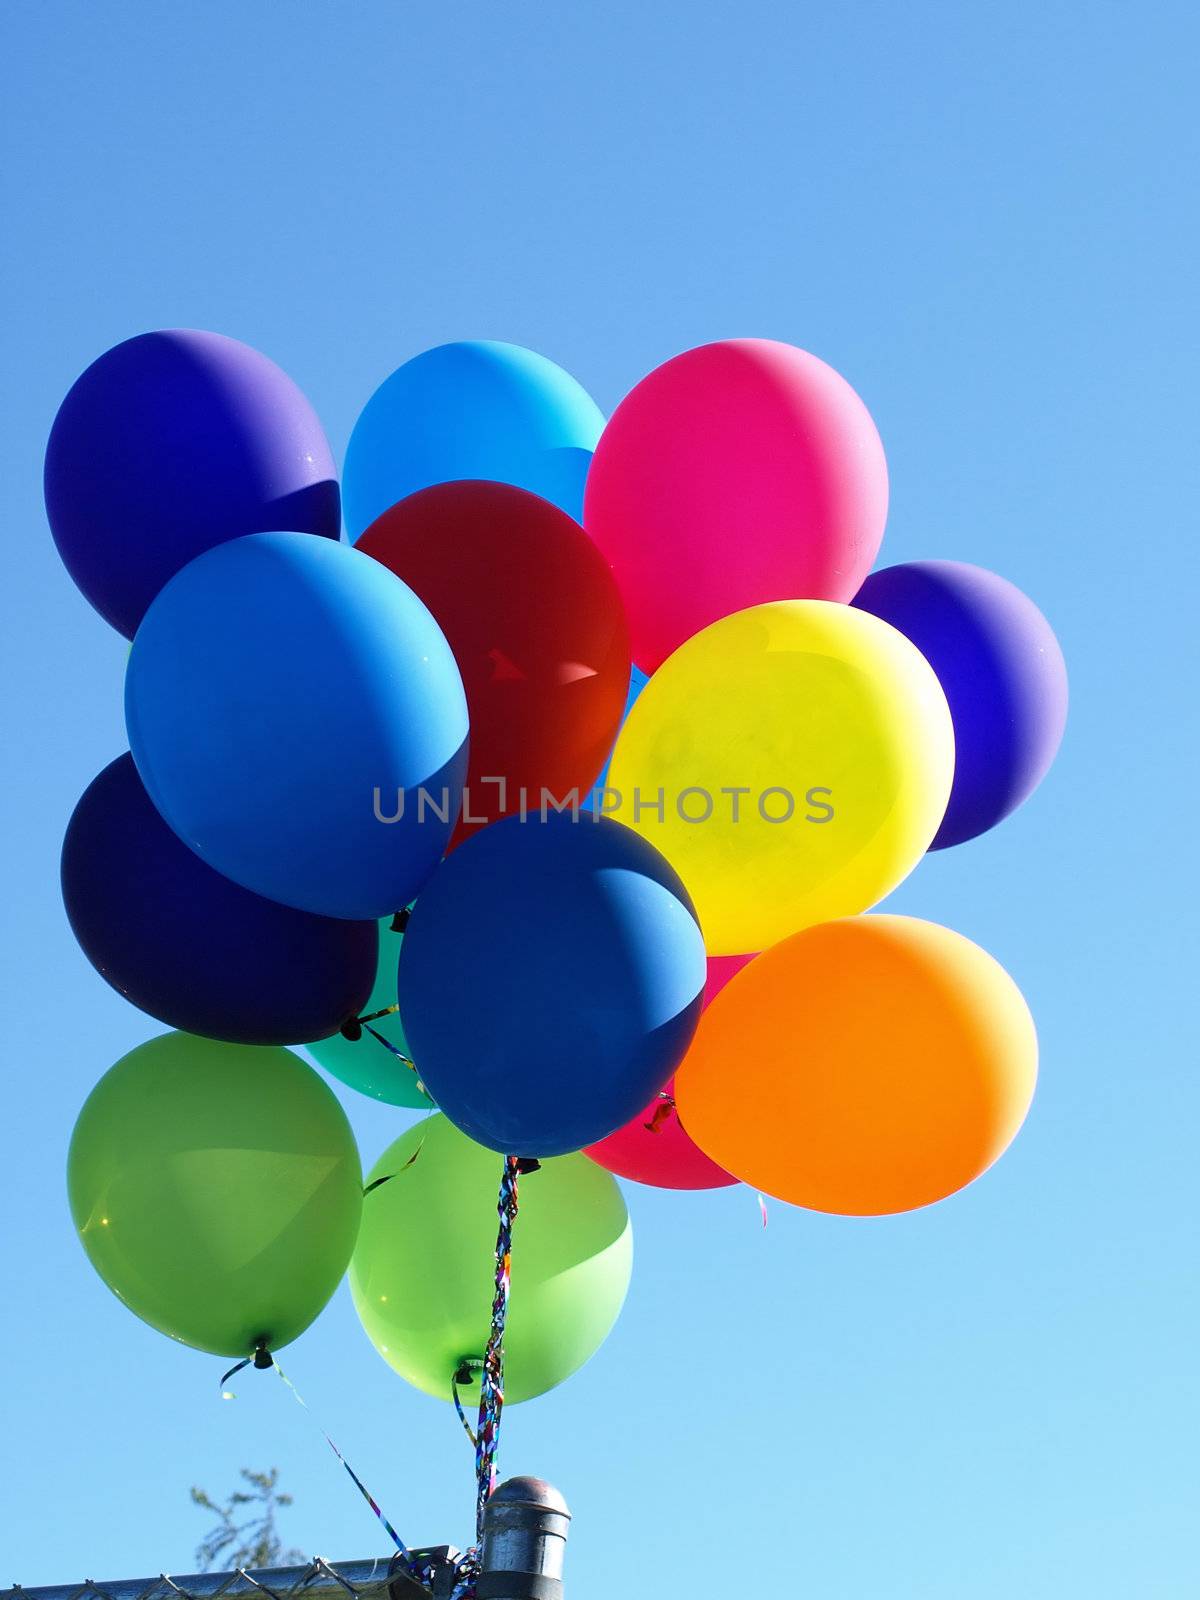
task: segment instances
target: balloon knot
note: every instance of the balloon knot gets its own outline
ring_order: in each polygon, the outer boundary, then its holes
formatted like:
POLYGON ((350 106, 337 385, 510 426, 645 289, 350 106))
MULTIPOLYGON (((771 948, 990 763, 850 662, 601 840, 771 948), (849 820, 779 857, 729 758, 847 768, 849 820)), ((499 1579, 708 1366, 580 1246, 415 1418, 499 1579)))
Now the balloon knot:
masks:
POLYGON ((342 1037, 352 1042, 356 1042, 361 1039, 363 1030, 361 1022, 356 1018, 351 1018, 342 1024, 339 1030, 342 1037))
POLYGON ((646 1130, 655 1134, 660 1134, 662 1130, 662 1125, 671 1115, 675 1108, 674 1098, 662 1092, 659 1097, 660 1102, 655 1108, 649 1121, 643 1124, 646 1130))
POLYGON ((517 1173, 522 1176, 533 1173, 540 1169, 542 1163, 536 1158, 527 1157, 523 1158, 517 1158, 517 1173))
POLYGON ((395 913, 391 925, 391 931, 400 934, 404 933, 407 928, 411 916, 410 909, 406 908, 395 913))
POLYGON ((268 1339, 264 1336, 257 1341, 253 1364, 256 1370, 269 1370, 274 1364, 273 1358, 267 1347, 268 1339))

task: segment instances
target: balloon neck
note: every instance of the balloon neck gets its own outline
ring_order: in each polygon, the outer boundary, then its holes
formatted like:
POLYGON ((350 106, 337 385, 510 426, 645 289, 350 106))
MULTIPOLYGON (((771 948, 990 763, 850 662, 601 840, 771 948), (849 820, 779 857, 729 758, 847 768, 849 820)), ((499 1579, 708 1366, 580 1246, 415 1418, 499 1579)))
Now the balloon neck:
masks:
POLYGON ((541 1163, 539 1159, 530 1157, 517 1157, 516 1162, 517 1174, 523 1176, 535 1172, 540 1169, 541 1163))
POLYGON ((254 1368, 258 1370, 268 1370, 274 1365, 273 1357, 267 1347, 268 1339, 264 1336, 257 1341, 253 1364, 254 1368))
POLYGON ((402 934, 407 930, 411 912, 407 907, 394 914, 390 928, 393 933, 402 934))
POLYGON ((456 1385, 465 1386, 474 1382, 477 1375, 483 1371, 484 1365, 483 1359, 478 1357, 462 1358, 459 1363, 454 1375, 453 1381, 456 1385))
POLYGON ((395 1014, 399 1009, 398 1004, 393 1004, 369 1013, 349 1019, 341 1025, 339 1031, 342 1036, 352 1042, 356 1042, 361 1039, 364 1027, 370 1023, 395 1014))

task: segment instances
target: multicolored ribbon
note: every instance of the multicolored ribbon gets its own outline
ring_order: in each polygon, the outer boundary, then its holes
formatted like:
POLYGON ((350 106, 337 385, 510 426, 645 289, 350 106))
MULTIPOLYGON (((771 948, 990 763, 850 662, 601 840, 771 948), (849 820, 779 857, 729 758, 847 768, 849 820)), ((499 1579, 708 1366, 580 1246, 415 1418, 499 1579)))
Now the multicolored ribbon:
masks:
POLYGON ((265 1341, 259 1343, 254 1355, 244 1359, 224 1374, 221 1380, 223 1398, 235 1398, 223 1386, 239 1371, 252 1364, 259 1370, 273 1368, 299 1405, 310 1415, 331 1450, 390 1537, 407 1569, 419 1582, 425 1582, 427 1576, 421 1564, 415 1561, 410 1551, 375 1499, 351 1466, 329 1434, 320 1426, 303 1397, 266 1346, 265 1341))
MULTIPOLYGON (((428 1093, 420 1077, 413 1060, 383 1035, 363 1019, 359 1019, 366 1032, 406 1066, 412 1072, 420 1091, 428 1097, 428 1093)), ((399 1007, 389 1007, 387 1011, 396 1011, 399 1007)))
POLYGON ((495 1252, 495 1279, 490 1330, 481 1371, 481 1391, 476 1432, 476 1541, 482 1543, 485 1508, 496 1484, 496 1463, 500 1422, 504 1400, 504 1338, 511 1282, 512 1227, 518 1210, 518 1180, 522 1170, 530 1170, 530 1163, 509 1155, 504 1162, 497 1205, 499 1224, 495 1252))
POLYGON ((482 1374, 483 1364, 482 1359, 468 1358, 461 1361, 451 1381, 451 1396, 460 1422, 473 1448, 477 1445, 477 1436, 467 1419, 459 1392, 459 1385, 473 1382, 477 1374, 482 1374))

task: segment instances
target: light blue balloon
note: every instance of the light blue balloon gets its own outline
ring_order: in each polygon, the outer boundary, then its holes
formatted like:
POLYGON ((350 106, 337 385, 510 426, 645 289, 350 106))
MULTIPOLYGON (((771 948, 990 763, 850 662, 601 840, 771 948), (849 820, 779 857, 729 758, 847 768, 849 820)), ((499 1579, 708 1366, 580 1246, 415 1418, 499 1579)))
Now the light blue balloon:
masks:
POLYGON ((467 707, 455 659, 435 620, 417 596, 386 567, 346 545, 298 532, 258 533, 218 545, 185 566, 157 595, 138 628, 127 667, 125 705, 130 745, 140 776, 158 811, 184 842, 220 873, 263 896, 300 909, 342 918, 376 918, 404 907, 414 898, 444 852, 457 812, 467 759, 467 707))
POLYGON ((516 345, 495 341, 467 341, 443 345, 422 353, 391 374, 369 400, 353 429, 346 455, 342 489, 344 517, 352 542, 397 501, 419 490, 448 480, 475 479, 505 482, 537 493, 581 522, 584 481, 605 420, 595 403, 573 377, 544 357, 516 345))

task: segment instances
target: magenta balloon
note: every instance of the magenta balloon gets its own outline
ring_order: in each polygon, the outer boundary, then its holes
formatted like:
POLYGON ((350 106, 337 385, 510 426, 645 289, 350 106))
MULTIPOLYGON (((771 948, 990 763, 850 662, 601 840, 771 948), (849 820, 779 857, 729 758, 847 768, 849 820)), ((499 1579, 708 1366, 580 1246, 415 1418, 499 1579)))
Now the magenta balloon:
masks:
POLYGON ((652 372, 621 402, 600 438, 586 484, 584 525, 611 562, 629 614, 633 657, 648 672, 698 630, 727 614, 769 601, 808 597, 848 603, 871 568, 882 538, 888 498, 886 461, 878 434, 863 401, 839 374, 815 356, 785 343, 740 338, 706 345, 677 356, 652 372))
MULTIPOLYGON (((601 1141, 585 1149, 586 1154, 604 1168, 620 1176, 652 1186, 684 1190, 698 1190, 732 1185, 738 1180, 714 1162, 690 1138, 683 1127, 673 1103, 674 1077, 664 1088, 635 1118, 601 1141)), ((754 957, 748 955, 708 956, 707 979, 702 1002, 705 1007, 733 976, 754 957)))

